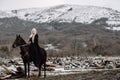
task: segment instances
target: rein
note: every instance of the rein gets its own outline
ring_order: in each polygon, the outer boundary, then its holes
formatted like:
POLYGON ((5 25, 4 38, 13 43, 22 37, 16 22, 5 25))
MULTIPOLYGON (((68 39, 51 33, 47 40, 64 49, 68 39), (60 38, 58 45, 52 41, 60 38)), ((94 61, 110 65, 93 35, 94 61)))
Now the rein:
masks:
POLYGON ((29 43, 22 45, 16 47, 22 47, 30 45, 30 43, 29 43))

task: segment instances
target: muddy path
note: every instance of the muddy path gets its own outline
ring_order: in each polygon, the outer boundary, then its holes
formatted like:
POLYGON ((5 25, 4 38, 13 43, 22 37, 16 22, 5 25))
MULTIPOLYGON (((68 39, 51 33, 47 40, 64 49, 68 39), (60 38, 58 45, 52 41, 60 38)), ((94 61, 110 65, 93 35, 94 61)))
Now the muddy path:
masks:
MULTIPOLYGON (((53 76, 48 75, 45 79, 43 77, 39 78, 35 77, 27 78, 21 78, 15 80, 17 80, 120 80, 120 69, 116 69, 112 70, 114 69, 111 69, 107 70, 99 70, 85 71, 79 71, 75 73, 68 74, 64 74, 63 76, 63 74, 59 75, 51 75, 53 76)), ((12 80, 14 80, 16 79, 9 79, 12 80)))

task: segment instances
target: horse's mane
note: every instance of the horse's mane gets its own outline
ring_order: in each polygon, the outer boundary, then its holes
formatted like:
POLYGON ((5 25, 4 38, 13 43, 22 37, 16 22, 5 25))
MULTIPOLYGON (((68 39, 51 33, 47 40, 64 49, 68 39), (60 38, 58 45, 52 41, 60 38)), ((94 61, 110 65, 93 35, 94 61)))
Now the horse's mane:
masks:
POLYGON ((21 40, 26 44, 26 42, 20 35, 21 40))

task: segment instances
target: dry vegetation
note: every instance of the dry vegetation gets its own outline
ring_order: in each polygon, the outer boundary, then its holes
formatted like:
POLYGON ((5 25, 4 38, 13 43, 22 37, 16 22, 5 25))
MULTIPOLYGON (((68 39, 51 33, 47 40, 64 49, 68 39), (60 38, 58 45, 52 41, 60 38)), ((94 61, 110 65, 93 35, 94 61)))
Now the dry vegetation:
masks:
POLYGON ((39 33, 39 43, 41 47, 46 47, 43 45, 48 44, 52 44, 57 47, 61 51, 54 51, 52 50, 48 51, 48 55, 51 56, 79 56, 77 55, 84 56, 93 56, 97 55, 110 56, 116 56, 120 55, 120 31, 110 31, 105 29, 106 26, 109 26, 105 23, 105 19, 101 19, 90 24, 72 23, 59 23, 55 22, 49 23, 44 23, 40 24, 32 22, 21 20, 15 17, 11 18, 6 18, 0 19, 0 22, 4 23, 0 25, 0 46, 0 55, 3 56, 5 56, 2 54, 6 54, 6 56, 9 56, 8 53, 12 55, 18 55, 18 50, 15 50, 11 49, 11 46, 15 38, 16 34, 21 34, 21 35, 27 42, 27 39, 30 33, 30 30, 34 27, 36 27, 39 33), (3 47, 6 48, 6 51, 4 51, 3 47), (100 24, 98 25, 96 24, 100 22, 100 24))

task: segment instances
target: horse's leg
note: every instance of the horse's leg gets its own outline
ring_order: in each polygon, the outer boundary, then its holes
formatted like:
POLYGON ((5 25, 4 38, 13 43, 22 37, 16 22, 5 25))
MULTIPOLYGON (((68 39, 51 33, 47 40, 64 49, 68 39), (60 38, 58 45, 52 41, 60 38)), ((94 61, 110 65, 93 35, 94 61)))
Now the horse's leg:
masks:
POLYGON ((28 77, 30 77, 30 63, 28 61, 28 77))
POLYGON ((24 65, 25 77, 27 77, 27 67, 25 62, 24 61, 24 65))
POLYGON ((46 61, 44 64, 44 79, 46 76, 46 61))
POLYGON ((39 70, 38 77, 42 76, 41 75, 41 64, 39 67, 39 70))

